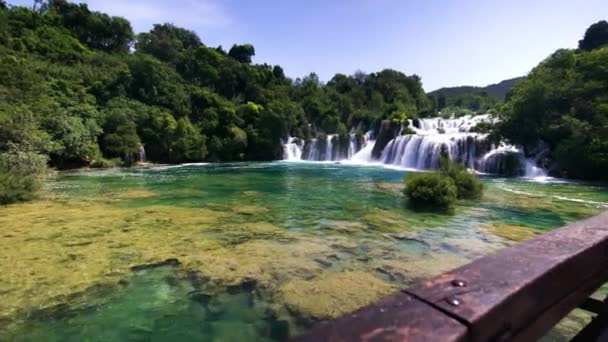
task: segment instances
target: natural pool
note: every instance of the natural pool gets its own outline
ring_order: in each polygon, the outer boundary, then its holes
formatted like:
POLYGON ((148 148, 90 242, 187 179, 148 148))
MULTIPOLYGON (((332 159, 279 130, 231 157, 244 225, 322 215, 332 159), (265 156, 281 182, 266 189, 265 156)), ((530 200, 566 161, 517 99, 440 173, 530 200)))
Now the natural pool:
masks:
MULTIPOLYGON (((314 321, 337 316, 372 302, 397 289, 461 265, 513 243, 600 212, 608 206, 608 189, 602 185, 577 183, 540 183, 517 179, 485 178, 486 192, 482 201, 461 203, 451 214, 418 212, 408 209, 401 191, 404 171, 330 164, 284 163, 242 163, 234 164, 162 166, 149 168, 61 173, 49 181, 45 195, 39 201, 0 208, 0 341, 79 341, 134 340, 173 341, 220 340, 224 341, 281 340, 304 331, 314 321)), ((562 324, 564 334, 586 317, 578 315, 562 324)))

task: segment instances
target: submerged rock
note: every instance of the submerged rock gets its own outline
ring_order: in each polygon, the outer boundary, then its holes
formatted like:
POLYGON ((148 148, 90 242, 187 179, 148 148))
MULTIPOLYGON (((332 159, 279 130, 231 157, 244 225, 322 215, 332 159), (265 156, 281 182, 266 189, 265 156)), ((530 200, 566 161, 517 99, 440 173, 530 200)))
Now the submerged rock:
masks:
POLYGON ((392 140, 397 136, 400 126, 400 125, 392 123, 390 120, 383 120, 380 127, 379 131, 377 135, 376 141, 372 151, 372 157, 376 159, 380 158, 384 149, 388 143, 392 140))
POLYGON ((288 242, 292 240, 292 238, 285 229, 279 227, 268 222, 246 222, 248 223, 243 223, 225 226, 219 226, 211 230, 212 235, 220 241, 222 241, 230 245, 238 245, 253 240, 279 240, 284 242, 288 242))
POLYGON ((145 199, 155 197, 159 194, 151 190, 141 189, 131 189, 131 190, 116 192, 109 193, 108 196, 110 198, 120 200, 145 199))
POLYGON ((326 221, 323 226, 328 228, 330 230, 341 233, 353 233, 366 230, 367 229, 366 225, 360 222, 355 221, 337 220, 326 221))
POLYGON ((136 265, 129 268, 133 271, 139 271, 148 269, 161 267, 166 266, 178 266, 181 264, 178 259, 173 258, 162 261, 153 263, 138 265, 136 265))
POLYGON ((290 310, 306 317, 317 319, 334 318, 369 304, 396 290, 393 286, 367 273, 359 271, 354 272, 326 273, 312 280, 296 280, 288 283, 280 289, 281 300, 290 310))
POLYGON ((409 227, 402 216, 396 212, 377 208, 374 208, 366 213, 362 218, 365 223, 371 227, 380 231, 389 232, 400 232, 409 229, 409 227))
POLYGON ((496 225, 486 228, 489 232, 495 235, 511 241, 519 242, 527 240, 537 236, 544 232, 538 230, 523 226, 511 225, 505 224, 503 225, 496 225))
POLYGON ((265 214, 269 212, 269 209, 266 208, 262 206, 254 205, 242 205, 234 208, 233 211, 238 214, 245 215, 256 215, 265 214))

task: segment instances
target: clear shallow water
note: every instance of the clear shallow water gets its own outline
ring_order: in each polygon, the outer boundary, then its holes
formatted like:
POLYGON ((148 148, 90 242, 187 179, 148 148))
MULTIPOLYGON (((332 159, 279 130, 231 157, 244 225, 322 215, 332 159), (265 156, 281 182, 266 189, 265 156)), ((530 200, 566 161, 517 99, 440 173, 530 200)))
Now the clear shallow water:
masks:
POLYGON ((461 265, 513 243, 594 214, 608 206, 608 191, 603 185, 576 183, 540 183, 517 179, 483 178, 487 188, 483 200, 461 203, 451 214, 410 211, 401 192, 405 171, 331 164, 289 163, 240 163, 236 164, 166 166, 136 169, 62 173, 48 184, 48 195, 38 202, 0 208, 0 237, 0 293, 4 303, 0 308, 0 340, 38 341, 43 335, 49 340, 273 340, 300 333, 316 320, 333 317, 365 305, 401 287, 461 265), (178 259, 180 265, 133 272, 132 267, 157 264, 167 259, 178 259))

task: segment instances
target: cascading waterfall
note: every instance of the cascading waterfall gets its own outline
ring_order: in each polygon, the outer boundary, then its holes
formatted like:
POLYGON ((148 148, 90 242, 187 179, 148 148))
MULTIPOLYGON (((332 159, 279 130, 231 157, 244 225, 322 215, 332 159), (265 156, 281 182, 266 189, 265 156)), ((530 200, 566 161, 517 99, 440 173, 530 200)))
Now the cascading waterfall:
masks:
POLYGON ((348 142, 340 140, 338 135, 331 134, 319 139, 313 139, 306 144, 290 137, 284 148, 284 160, 333 161, 347 162, 360 164, 367 163, 390 165, 402 168, 427 170, 439 168, 440 157, 445 154, 453 161, 460 163, 480 173, 497 174, 522 175, 529 177, 546 177, 546 172, 538 166, 535 160, 526 158, 522 150, 512 145, 502 144, 495 146, 488 142, 487 135, 475 132, 474 128, 481 122, 493 122, 494 118, 488 115, 468 116, 447 119, 435 118, 409 120, 408 125, 384 147, 379 158, 371 158, 375 142, 372 138, 372 132, 368 132, 363 139, 357 139, 357 134, 351 133, 348 142), (416 134, 403 134, 406 128, 416 134))
POLYGON ((302 150, 303 144, 300 140, 296 138, 290 137, 287 142, 284 146, 283 152, 284 154, 284 159, 287 160, 301 160, 302 154, 302 150))
POLYGON ((476 169, 480 172, 494 174, 522 175, 527 178, 547 178, 547 171, 537 165, 537 161, 526 157, 522 150, 512 145, 502 144, 499 146, 494 148, 483 156, 480 160, 476 169))
POLYGON ((329 134, 323 139, 313 139, 305 145, 301 147, 302 152, 297 156, 292 153, 287 153, 286 151, 293 148, 293 138, 288 138, 288 143, 284 145, 284 160, 291 160, 326 161, 324 162, 335 161, 339 161, 348 160, 354 157, 367 143, 369 135, 365 135, 362 142, 358 141, 357 135, 354 132, 348 135, 348 141, 340 141, 340 137, 335 134, 329 134))
POLYGON ((139 143, 138 151, 136 152, 126 152, 124 155, 124 160, 131 164, 132 163, 147 164, 147 158, 145 149, 143 145, 139 143))
POLYGON ((403 135, 392 140, 385 148, 380 159, 385 164, 415 169, 434 169, 438 168, 441 155, 445 153, 452 160, 463 164, 470 168, 475 168, 475 162, 478 156, 478 152, 483 149, 483 142, 477 135, 461 134, 450 134, 420 135, 403 135))
MULTIPOLYGON (((365 164, 373 162, 372 153, 373 148, 375 144, 375 140, 373 138, 373 132, 369 131, 364 136, 363 142, 360 147, 359 151, 354 154, 349 160, 355 163, 360 164, 365 164)), ((356 149, 356 143, 355 146, 356 149)))
POLYGON ((488 173, 501 173, 489 166, 487 170, 480 170, 480 161, 486 153, 490 152, 493 148, 487 143, 485 134, 471 132, 476 125, 482 122, 490 122, 492 119, 490 115, 480 115, 478 116, 466 116, 451 119, 433 118, 414 120, 410 120, 408 127, 416 133, 399 136, 389 142, 383 151, 380 160, 383 164, 398 166, 404 168, 425 170, 438 168, 441 156, 446 155, 451 160, 463 164, 469 168, 488 173))
POLYGON ((144 146, 140 144, 139 149, 138 155, 139 159, 139 163, 143 164, 147 163, 146 151, 145 150, 144 146))

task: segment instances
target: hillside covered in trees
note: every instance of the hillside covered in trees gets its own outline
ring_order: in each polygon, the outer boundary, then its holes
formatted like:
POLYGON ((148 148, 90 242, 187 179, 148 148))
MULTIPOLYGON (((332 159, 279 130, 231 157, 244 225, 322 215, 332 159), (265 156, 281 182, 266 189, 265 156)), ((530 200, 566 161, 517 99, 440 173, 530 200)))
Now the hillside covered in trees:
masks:
POLYGON ((107 165, 110 158, 129 164, 143 145, 150 161, 169 163, 208 161, 265 160, 279 159, 282 155, 282 139, 289 135, 307 139, 323 133, 347 134, 354 126, 364 130, 387 117, 404 118, 435 114, 434 104, 424 91, 419 77, 405 75, 392 69, 370 74, 337 75, 324 86, 315 74, 294 80, 287 78, 280 66, 251 63, 256 49, 249 44, 235 45, 228 49, 207 46, 194 32, 169 24, 156 24, 151 31, 135 35, 128 20, 89 10, 86 4, 76 4, 61 0, 43 2, 36 10, 23 7, 13 7, 0 0, 0 151, 23 150, 48 156, 51 165, 61 168, 91 165, 107 165))
POLYGON ((460 114, 481 113, 490 111, 495 109, 504 102, 508 94, 524 77, 518 77, 511 79, 505 80, 498 83, 489 85, 485 87, 468 86, 448 87, 438 89, 429 93, 433 98, 437 110, 448 115, 455 114, 460 114))
POLYGON ((498 116, 500 120, 494 131, 498 139, 524 146, 528 154, 543 154, 545 164, 554 175, 562 177, 608 180, 608 22, 601 21, 590 26, 587 30, 577 49, 560 49, 554 53, 532 70, 530 74, 514 88, 506 103, 501 109, 498 116))

